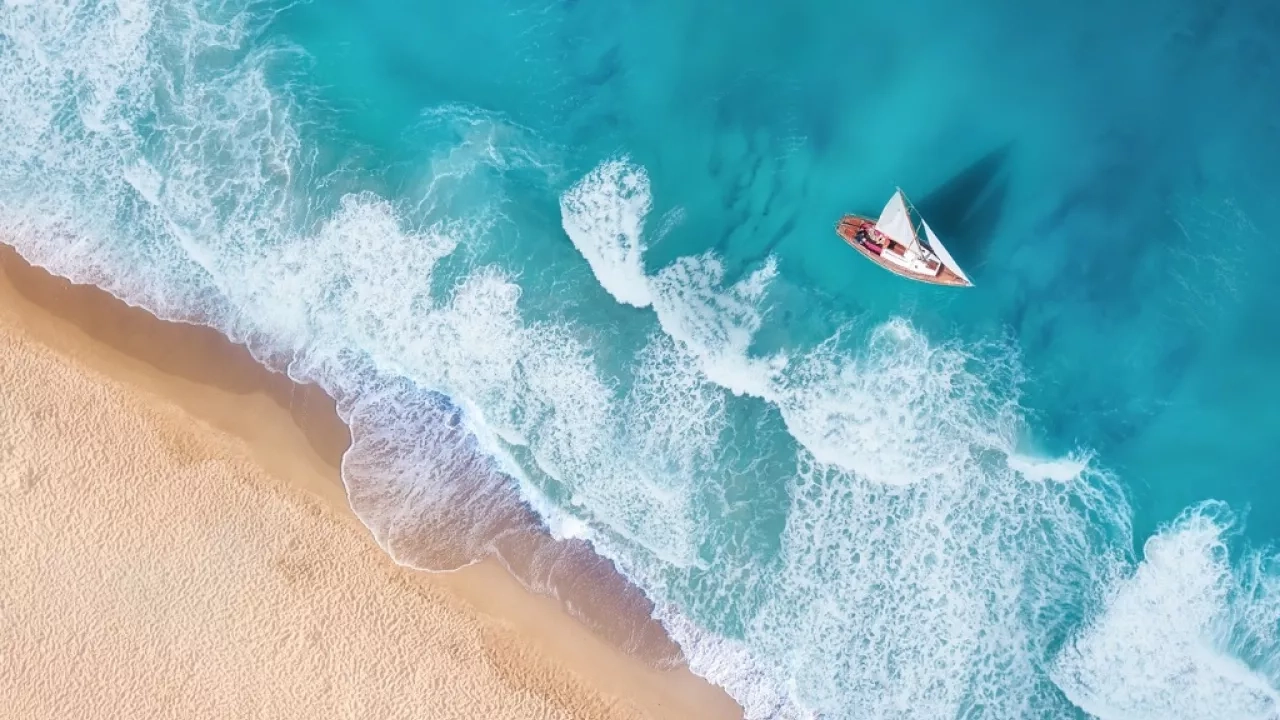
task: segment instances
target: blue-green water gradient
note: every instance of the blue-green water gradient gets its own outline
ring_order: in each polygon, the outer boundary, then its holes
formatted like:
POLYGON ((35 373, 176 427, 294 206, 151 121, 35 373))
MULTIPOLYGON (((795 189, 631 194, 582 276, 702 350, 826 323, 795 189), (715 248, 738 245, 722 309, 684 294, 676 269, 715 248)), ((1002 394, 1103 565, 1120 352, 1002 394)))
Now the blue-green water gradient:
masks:
MULTIPOLYGON (((139 2, 0 6, 1 89, 12 99, 0 116, 0 227, 28 257, 170 316, 198 315, 352 398, 352 413, 378 428, 382 462, 426 463, 429 413, 406 410, 426 390, 446 393, 558 535, 589 538, 647 593, 696 670, 729 688, 753 717, 1277 717, 1280 712, 1280 576, 1269 548, 1280 533, 1274 462, 1280 431, 1280 295, 1270 286, 1280 255, 1279 5, 1253 0, 1032 3, 475 0, 466 3, 326 0, 240 5, 139 2), (908 283, 867 263, 833 234, 842 213, 876 214, 896 186, 904 189, 977 285, 961 291, 908 283)), ((365 520, 392 554, 431 494, 394 472, 366 489, 365 520)))

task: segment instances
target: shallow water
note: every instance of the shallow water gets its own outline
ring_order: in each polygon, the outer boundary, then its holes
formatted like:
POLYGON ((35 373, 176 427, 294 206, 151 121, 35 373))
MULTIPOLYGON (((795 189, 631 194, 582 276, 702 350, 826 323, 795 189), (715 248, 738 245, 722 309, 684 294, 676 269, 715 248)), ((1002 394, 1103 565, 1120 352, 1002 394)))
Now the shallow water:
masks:
POLYGON ((1280 385, 1267 371, 1280 335, 1267 269, 1278 257, 1276 85, 1280 12, 1265 3, 1148 2, 1033 9, 1006 3, 608 3, 563 2, 216 4, 136 0, 112 3, 8 3, 0 9, 0 226, 25 256, 69 276, 93 281, 164 316, 209 321, 296 377, 325 383, 362 430, 346 465, 355 508, 392 555, 425 567, 450 567, 501 547, 516 492, 562 537, 587 538, 645 590, 696 670, 731 690, 753 717, 1275 717, 1280 711, 1280 576, 1270 555, 1280 495, 1269 487, 1280 385), (875 213, 897 184, 906 190, 978 286, 959 292, 908 284, 864 262, 832 233, 842 212, 875 213), (448 535, 441 548, 409 552, 425 526, 448 535))

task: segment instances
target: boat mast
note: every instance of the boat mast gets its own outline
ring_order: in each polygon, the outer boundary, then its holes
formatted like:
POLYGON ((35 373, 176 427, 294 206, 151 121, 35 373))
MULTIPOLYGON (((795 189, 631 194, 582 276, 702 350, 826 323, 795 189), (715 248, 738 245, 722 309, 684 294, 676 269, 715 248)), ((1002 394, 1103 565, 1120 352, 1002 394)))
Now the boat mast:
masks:
POLYGON ((907 217, 908 223, 912 230, 912 241, 908 248, 920 246, 919 235, 919 230, 910 217, 910 211, 915 209, 914 206, 901 188, 896 186, 896 192, 902 196, 904 204, 908 212, 907 217))

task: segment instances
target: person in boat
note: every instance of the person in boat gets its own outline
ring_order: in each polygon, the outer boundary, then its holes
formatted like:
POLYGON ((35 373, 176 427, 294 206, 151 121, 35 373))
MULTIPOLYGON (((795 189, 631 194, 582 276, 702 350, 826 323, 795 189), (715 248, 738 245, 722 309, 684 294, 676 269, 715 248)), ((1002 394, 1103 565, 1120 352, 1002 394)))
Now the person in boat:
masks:
POLYGON ((869 244, 877 246, 880 250, 888 249, 889 241, 887 237, 880 233, 869 233, 865 226, 859 230, 860 238, 864 244, 869 244))
POLYGON ((881 244, 885 241, 874 239, 868 232, 866 226, 862 226, 857 231, 854 238, 864 247, 873 252, 879 255, 883 250, 884 246, 881 244))

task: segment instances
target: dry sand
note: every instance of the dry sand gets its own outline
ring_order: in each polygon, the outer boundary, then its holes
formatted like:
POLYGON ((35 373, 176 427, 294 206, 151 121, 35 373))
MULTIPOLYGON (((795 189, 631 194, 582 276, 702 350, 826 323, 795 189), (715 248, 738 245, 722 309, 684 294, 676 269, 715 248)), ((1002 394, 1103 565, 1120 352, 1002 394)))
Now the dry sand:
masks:
POLYGON ((90 287, 74 286, 24 265, 5 245, 0 249, 0 718, 741 718, 734 701, 685 669, 657 670, 611 647, 563 612, 555 601, 529 593, 494 562, 433 576, 399 567, 382 553, 346 508, 336 466, 348 440, 327 396, 256 367, 244 351, 208 329, 161 322, 90 287))

